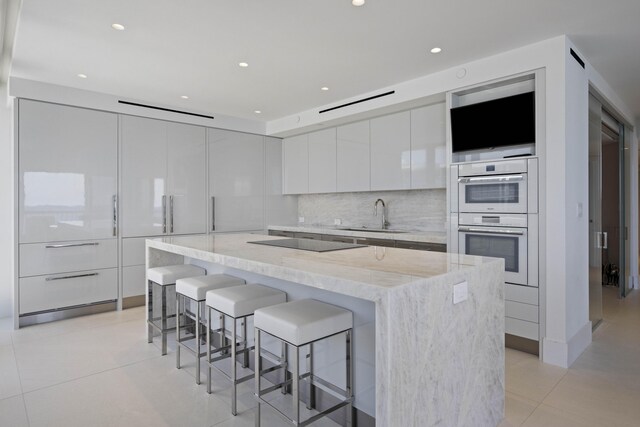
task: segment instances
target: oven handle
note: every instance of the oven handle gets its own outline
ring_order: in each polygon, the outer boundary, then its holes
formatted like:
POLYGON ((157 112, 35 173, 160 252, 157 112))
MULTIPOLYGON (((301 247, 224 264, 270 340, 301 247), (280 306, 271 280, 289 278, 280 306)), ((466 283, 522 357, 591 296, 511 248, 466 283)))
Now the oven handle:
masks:
POLYGON ((525 231, 520 230, 504 229, 490 229, 484 228, 462 227, 458 227, 458 231, 465 232, 479 233, 492 234, 497 234, 520 235, 524 235, 525 231))
POLYGON ((524 175, 501 175, 497 176, 472 177, 466 177, 458 178, 458 183, 471 183, 478 182, 489 183, 512 182, 518 182, 524 180, 524 175))

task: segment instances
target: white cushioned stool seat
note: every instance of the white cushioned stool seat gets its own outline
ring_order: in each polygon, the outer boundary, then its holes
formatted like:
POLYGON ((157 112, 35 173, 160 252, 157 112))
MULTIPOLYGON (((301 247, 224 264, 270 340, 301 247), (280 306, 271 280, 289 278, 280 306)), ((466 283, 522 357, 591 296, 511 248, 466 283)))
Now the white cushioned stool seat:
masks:
POLYGON ((243 285, 247 282, 243 279, 232 276, 223 274, 213 274, 204 276, 192 277, 176 280, 176 292, 196 301, 204 301, 206 298, 206 291, 234 286, 243 285))
POLYGON ((353 324, 353 316, 351 311, 333 305, 310 299, 304 299, 262 308, 255 311, 254 320, 255 327, 292 344, 298 346, 327 337, 352 328, 353 324))
POLYGON ((171 285, 175 284, 177 280, 190 277, 206 275, 206 270, 197 266, 189 264, 181 264, 179 265, 174 265, 151 268, 147 270, 147 279, 152 281, 162 286, 171 285))
POLYGON ((252 315, 256 309, 282 303, 286 301, 286 293, 269 287, 257 284, 248 284, 244 286, 239 286, 209 291, 206 294, 206 305, 218 311, 235 318, 252 315))

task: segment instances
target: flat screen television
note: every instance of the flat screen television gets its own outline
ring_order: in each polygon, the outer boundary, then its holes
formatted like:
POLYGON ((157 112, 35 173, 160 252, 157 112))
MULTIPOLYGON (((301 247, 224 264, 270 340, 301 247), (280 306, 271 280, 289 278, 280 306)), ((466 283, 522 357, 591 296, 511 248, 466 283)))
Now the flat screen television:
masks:
POLYGON ((490 150, 498 147, 513 146, 535 143, 535 95, 533 91, 521 94, 454 108, 450 109, 452 136, 452 152, 460 152, 485 149, 490 150))

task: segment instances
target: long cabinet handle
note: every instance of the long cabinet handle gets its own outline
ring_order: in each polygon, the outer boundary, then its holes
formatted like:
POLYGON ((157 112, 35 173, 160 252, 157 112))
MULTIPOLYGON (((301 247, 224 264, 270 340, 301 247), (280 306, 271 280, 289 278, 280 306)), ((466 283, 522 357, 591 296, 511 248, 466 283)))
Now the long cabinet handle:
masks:
POLYGON ((524 231, 517 230, 503 229, 496 228, 494 229, 477 228, 469 227, 458 227, 458 231, 465 232, 479 233, 490 234, 496 234, 519 235, 524 235, 524 231))
POLYGON ((467 183, 482 182, 489 183, 512 182, 517 182, 525 180, 523 175, 497 175, 499 176, 477 177, 466 177, 458 178, 458 183, 467 183))
POLYGON ((64 244, 60 244, 46 245, 45 248, 49 248, 53 249, 62 248, 76 247, 87 246, 97 246, 100 244, 97 242, 93 242, 89 243, 82 243, 64 244))
POLYGON ((172 194, 170 197, 169 195, 170 217, 170 233, 172 234, 174 231, 174 197, 172 194))
POLYGON ((91 273, 75 275, 66 276, 54 277, 48 277, 44 280, 48 281, 51 281, 67 279, 81 278, 86 277, 96 276, 100 273, 95 272, 97 273, 91 273))
POLYGON ((215 231, 215 198, 213 195, 211 198, 211 210, 212 212, 211 216, 212 220, 212 227, 211 231, 215 231))
POLYGON ((602 247, 604 249, 608 249, 608 232, 602 232, 603 239, 604 239, 602 247))
POLYGON ((117 199, 117 195, 114 195, 113 198, 113 237, 117 236, 118 219, 117 215, 118 203, 117 199))
POLYGON ((167 231, 167 221, 166 202, 166 195, 162 195, 162 219, 163 233, 167 234, 166 233, 167 231))

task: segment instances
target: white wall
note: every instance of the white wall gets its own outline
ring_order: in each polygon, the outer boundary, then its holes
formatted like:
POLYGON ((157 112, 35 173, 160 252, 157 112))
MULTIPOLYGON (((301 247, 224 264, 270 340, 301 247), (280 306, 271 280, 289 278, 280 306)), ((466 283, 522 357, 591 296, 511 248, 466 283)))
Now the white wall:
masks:
POLYGON ((0 317, 11 317, 13 313, 13 261, 12 257, 13 249, 12 239, 13 227, 13 162, 12 123, 13 119, 12 112, 12 104, 8 98, 6 85, 0 85, 0 317))

